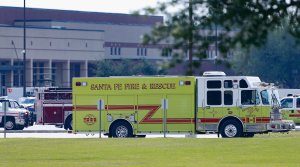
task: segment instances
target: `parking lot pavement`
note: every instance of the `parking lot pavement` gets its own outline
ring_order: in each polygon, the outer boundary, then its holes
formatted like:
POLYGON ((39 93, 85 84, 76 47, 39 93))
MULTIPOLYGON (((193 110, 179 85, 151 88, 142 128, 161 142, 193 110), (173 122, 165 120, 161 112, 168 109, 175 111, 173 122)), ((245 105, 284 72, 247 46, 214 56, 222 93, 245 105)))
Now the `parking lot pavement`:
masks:
MULTIPOLYGON (((19 133, 6 133, 6 138, 99 138, 99 134, 98 133, 94 134, 79 134, 69 133, 65 130, 62 128, 56 128, 55 126, 51 125, 35 125, 24 129, 24 130, 19 133), (47 133, 42 133, 45 132, 47 133)), ((207 134, 203 135, 198 135, 195 137, 200 138, 217 138, 217 134, 207 134)), ((146 136, 146 138, 162 138, 164 134, 159 135, 151 134, 146 136)), ((168 138, 183 138, 186 136, 184 135, 167 135, 168 138)), ((0 134, 0 138, 4 138, 3 128, 0 128, 1 133, 0 134)), ((104 138, 109 138, 107 137, 102 134, 101 137, 104 138)))
MULTIPOLYGON (((22 131, 19 132, 21 133, 6 133, 6 138, 99 138, 99 134, 98 133, 92 134, 78 134, 70 133, 65 130, 62 128, 56 128, 55 126, 51 125, 35 125, 28 128, 26 128, 22 131)), ((202 135, 191 136, 189 137, 200 138, 218 138, 217 134, 200 134, 202 135)), ((155 135, 156 134, 151 134, 146 136, 146 138, 163 138, 163 134, 155 135)), ((167 135, 167 138, 182 138, 187 137, 184 135, 180 135, 174 134, 176 135, 171 134, 173 135, 167 135)), ((4 138, 3 128, 0 128, 1 133, 0 134, 0 138, 4 138)), ((101 134, 102 138, 106 138, 108 137, 101 134)), ((300 130, 300 126, 297 126, 296 129, 300 130)))

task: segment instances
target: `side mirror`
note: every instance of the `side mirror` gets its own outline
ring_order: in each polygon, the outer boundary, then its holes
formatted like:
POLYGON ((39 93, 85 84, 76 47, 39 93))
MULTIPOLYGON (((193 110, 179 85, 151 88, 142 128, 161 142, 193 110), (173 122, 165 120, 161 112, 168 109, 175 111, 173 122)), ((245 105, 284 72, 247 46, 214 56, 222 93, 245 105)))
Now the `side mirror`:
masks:
POLYGON ((20 108, 26 108, 22 105, 20 105, 20 108))

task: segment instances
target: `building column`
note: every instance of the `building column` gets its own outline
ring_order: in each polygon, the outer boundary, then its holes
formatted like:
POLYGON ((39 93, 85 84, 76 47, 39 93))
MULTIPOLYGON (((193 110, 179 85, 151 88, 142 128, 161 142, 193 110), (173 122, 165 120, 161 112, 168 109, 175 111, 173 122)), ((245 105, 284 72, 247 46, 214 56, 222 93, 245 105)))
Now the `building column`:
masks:
POLYGON ((67 61, 63 63, 63 68, 62 66, 63 71, 62 80, 63 84, 62 82, 63 87, 71 87, 70 82, 70 60, 67 60, 67 61))
POLYGON ((81 63, 80 64, 80 77, 88 77, 88 61, 86 60, 85 62, 81 63))
POLYGON ((26 68, 27 66, 26 71, 26 78, 27 76, 26 81, 26 87, 32 87, 33 85, 33 61, 32 59, 28 59, 28 61, 26 61, 26 68))
POLYGON ((45 86, 52 86, 52 61, 50 58, 49 61, 45 63, 45 67, 44 70, 45 68, 44 74, 45 86))

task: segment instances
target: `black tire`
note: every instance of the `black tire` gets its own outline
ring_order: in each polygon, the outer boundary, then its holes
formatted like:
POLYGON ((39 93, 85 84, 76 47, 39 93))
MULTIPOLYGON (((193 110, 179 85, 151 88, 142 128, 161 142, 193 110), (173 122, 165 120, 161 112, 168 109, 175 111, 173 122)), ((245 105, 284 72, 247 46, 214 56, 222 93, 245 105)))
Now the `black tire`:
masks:
POLYGON ((112 126, 110 133, 109 137, 110 136, 111 136, 115 138, 128 138, 133 137, 133 130, 131 126, 128 122, 122 121, 120 121, 116 123, 112 126))
POLYGON ((241 137, 243 135, 243 131, 242 126, 238 121, 234 120, 228 120, 226 121, 222 124, 220 129, 220 133, 223 138, 228 138, 241 137))
POLYGON ((254 137, 255 133, 249 132, 245 132, 244 134, 243 132, 243 137, 247 138, 251 138, 254 137))
POLYGON ((15 130, 16 129, 16 125, 14 119, 9 119, 9 117, 6 121, 6 123, 4 123, 4 128, 7 130, 15 130))
POLYGON ((68 116, 65 122, 64 129, 69 130, 67 129, 72 130, 73 130, 72 123, 73 125, 72 116, 71 114, 70 116, 68 116))

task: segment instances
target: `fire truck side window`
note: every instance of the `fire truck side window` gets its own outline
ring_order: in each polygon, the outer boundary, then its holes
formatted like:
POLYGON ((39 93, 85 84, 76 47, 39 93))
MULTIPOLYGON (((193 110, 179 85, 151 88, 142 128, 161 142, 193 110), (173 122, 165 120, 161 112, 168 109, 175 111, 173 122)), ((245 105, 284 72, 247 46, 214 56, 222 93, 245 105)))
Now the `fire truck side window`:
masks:
POLYGON ((297 98, 296 104, 296 108, 300 108, 300 98, 297 98))
POLYGON ((233 84, 232 80, 225 80, 224 83, 224 88, 233 88, 233 84))
POLYGON ((221 81, 215 80, 213 81, 207 81, 207 88, 209 89, 213 88, 211 89, 216 88, 221 88, 221 81))
POLYGON ((231 91, 224 91, 224 105, 232 105, 233 103, 233 92, 231 91))
POLYGON ((258 94, 256 90, 242 90, 241 93, 241 104, 244 105, 256 105, 260 103, 260 102, 258 94))
POLYGON ((239 81, 239 84, 240 88, 248 88, 248 86, 247 82, 243 79, 239 81))
POLYGON ((221 105, 221 91, 207 91, 207 105, 221 105))
POLYGON ((269 95, 267 91, 268 90, 263 90, 263 92, 262 90, 260 94, 261 94, 262 103, 265 105, 269 105, 270 103, 269 99, 269 95))
POLYGON ((292 98, 288 98, 286 99, 282 99, 281 102, 281 107, 284 108, 292 108, 293 106, 293 99, 292 98))

